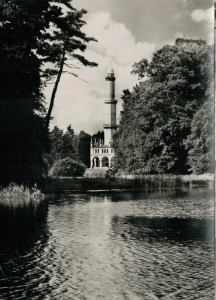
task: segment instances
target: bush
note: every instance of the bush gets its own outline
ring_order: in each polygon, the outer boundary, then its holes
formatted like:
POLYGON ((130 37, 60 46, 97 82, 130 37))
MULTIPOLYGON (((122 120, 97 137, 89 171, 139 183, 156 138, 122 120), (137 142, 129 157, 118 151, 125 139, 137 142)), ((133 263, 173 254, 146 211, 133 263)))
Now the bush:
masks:
POLYGON ((72 177, 79 176, 83 176, 85 172, 86 168, 86 166, 82 163, 68 157, 67 158, 61 159, 55 162, 53 166, 50 171, 50 175, 53 176, 74 176, 72 177))

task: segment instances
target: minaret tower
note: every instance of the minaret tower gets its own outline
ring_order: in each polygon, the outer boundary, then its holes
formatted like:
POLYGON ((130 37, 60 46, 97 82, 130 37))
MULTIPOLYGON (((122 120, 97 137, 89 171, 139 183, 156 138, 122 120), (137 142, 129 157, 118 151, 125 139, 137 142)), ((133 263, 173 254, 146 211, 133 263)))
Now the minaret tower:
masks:
POLYGON ((104 129, 104 145, 109 146, 111 145, 113 135, 115 134, 118 126, 116 124, 116 108, 117 100, 115 100, 115 80, 114 71, 112 67, 110 61, 110 66, 106 74, 105 81, 106 79, 106 97, 104 102, 105 106, 105 123, 103 127, 104 129))
POLYGON ((117 100, 115 100, 115 79, 114 72, 110 62, 110 67, 106 74, 106 96, 104 101, 105 109, 105 123, 103 127, 104 129, 104 141, 96 139, 91 139, 90 154, 90 168, 99 168, 110 167, 115 165, 115 155, 114 150, 112 147, 112 139, 117 130, 116 119, 116 108, 117 100))

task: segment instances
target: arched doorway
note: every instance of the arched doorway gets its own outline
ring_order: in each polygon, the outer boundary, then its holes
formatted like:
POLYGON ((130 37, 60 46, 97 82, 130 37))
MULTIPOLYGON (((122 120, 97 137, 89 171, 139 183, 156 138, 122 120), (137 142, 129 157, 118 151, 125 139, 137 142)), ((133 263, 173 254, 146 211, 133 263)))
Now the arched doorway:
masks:
POLYGON ((103 157, 102 160, 102 167, 109 167, 109 159, 107 157, 103 157))
POLYGON ((96 167, 100 167, 100 161, 98 157, 95 157, 93 158, 92 167, 98 168, 96 167))
POLYGON ((113 156, 110 161, 110 167, 114 167, 116 162, 116 160, 115 156, 113 156))

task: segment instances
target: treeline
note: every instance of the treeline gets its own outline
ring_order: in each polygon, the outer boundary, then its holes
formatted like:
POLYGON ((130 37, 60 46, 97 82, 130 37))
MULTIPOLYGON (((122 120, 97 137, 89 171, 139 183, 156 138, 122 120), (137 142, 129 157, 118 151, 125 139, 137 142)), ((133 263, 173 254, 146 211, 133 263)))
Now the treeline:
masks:
POLYGON ((155 52, 150 62, 144 59, 133 65, 132 73, 139 76, 140 81, 131 91, 125 89, 122 96, 123 108, 118 132, 114 139, 113 145, 115 149, 117 166, 121 170, 136 174, 178 174, 214 172, 214 47, 203 40, 194 40, 183 38, 176 40, 174 47, 167 45, 155 52))
POLYGON ((76 161, 82 162, 86 167, 90 167, 90 148, 91 136, 85 132, 81 130, 79 134, 75 134, 74 130, 72 128, 70 124, 65 132, 56 126, 53 129, 50 133, 50 141, 51 145, 50 149, 50 153, 46 157, 50 169, 54 163, 59 160, 66 158, 70 158, 76 161))
POLYGON ((49 126, 56 93, 62 74, 66 72, 78 78, 74 70, 79 64, 87 66, 96 66, 95 62, 89 62, 82 54, 85 50, 88 42, 95 40, 86 36, 81 30, 85 22, 81 19, 86 12, 85 10, 77 11, 71 4, 71 0, 60 0, 56 1, 46 0, 1 0, 0 7, 0 40, 1 44, 0 59, 0 112, 0 184, 6 184, 11 181, 19 183, 33 183, 41 179, 42 175, 47 173, 47 165, 43 155, 50 152, 49 126), (46 112, 43 90, 46 85, 54 82, 52 96, 48 104, 48 109, 46 112))

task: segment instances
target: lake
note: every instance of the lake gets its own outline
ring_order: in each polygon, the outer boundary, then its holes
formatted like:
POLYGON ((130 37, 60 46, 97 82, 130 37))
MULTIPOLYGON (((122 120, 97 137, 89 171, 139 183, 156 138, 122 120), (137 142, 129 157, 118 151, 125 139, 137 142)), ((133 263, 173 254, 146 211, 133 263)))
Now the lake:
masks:
POLYGON ((196 188, 176 190, 144 192, 95 193, 87 194, 60 194, 46 195, 45 200, 41 202, 17 207, 0 205, 0 215, 1 219, 0 230, 0 299, 87 299, 94 300, 101 299, 110 300, 117 299, 121 300, 182 299, 205 299, 214 300, 214 203, 213 190, 196 188))

